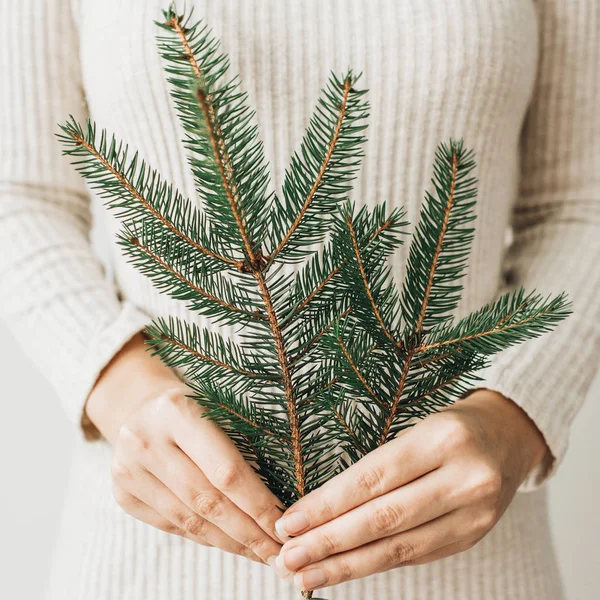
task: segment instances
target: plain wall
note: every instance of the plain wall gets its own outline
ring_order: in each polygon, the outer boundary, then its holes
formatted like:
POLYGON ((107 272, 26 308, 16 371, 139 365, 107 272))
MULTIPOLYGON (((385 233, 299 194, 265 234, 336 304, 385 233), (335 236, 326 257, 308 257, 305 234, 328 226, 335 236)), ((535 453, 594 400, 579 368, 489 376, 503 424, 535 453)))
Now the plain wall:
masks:
MULTIPOLYGON (((41 376, 36 373, 4 326, 0 325, 0 369, 2 384, 2 401, 0 417, 0 521, 2 525, 0 540, 0 597, 12 600, 40 600, 42 596, 58 522, 69 462, 70 446, 74 433, 62 412, 57 399, 41 376)), ((557 475, 551 483, 551 508, 555 539, 569 600, 594 600, 599 597, 596 577, 600 563, 600 436, 597 431, 600 424, 600 379, 598 379, 574 426, 569 452, 557 475)))

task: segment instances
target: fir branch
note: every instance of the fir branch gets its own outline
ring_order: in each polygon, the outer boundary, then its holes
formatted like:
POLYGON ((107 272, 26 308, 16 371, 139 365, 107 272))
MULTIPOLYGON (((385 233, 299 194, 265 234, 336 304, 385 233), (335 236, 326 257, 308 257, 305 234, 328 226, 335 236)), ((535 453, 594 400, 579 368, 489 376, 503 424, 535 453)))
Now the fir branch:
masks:
MULTIPOLYGON (((341 302, 341 298, 351 296, 354 290, 347 286, 348 281, 355 282, 355 278, 344 272, 355 256, 354 251, 350 252, 345 248, 343 239, 347 232, 344 228, 340 227, 338 220, 332 231, 331 239, 321 253, 317 253, 297 274, 295 287, 287 300, 287 305, 282 308, 282 312, 287 315, 283 322, 291 321, 306 309, 314 305, 315 301, 321 299, 314 310, 321 310, 341 302)), ((388 253, 397 247, 397 242, 390 246, 383 237, 390 234, 395 241, 397 234, 406 223, 402 221, 403 213, 397 210, 382 220, 381 215, 385 214, 385 204, 375 215, 375 228, 365 228, 367 233, 360 238, 360 251, 372 257, 372 262, 381 262, 384 252, 388 253)), ((369 272, 376 271, 369 263, 369 272)), ((342 215, 347 214, 342 210, 342 215)), ((400 349, 402 344, 398 342, 400 349)))
MULTIPOLYGON (((211 91, 211 87, 221 73, 214 75, 210 71, 225 61, 212 57, 213 45, 207 41, 207 36, 202 37, 193 49, 188 40, 188 34, 196 35, 195 26, 189 29, 181 25, 181 21, 175 13, 171 12, 166 24, 177 34, 183 46, 185 57, 192 67, 197 84, 196 93, 200 108, 200 112, 204 119, 207 134, 223 188, 248 262, 245 269, 254 276, 260 292, 271 331, 281 372, 291 433, 297 493, 302 496, 305 492, 305 474, 300 427, 300 420, 296 404, 295 392, 285 343, 278 317, 264 272, 270 261, 264 258, 247 230, 246 217, 234 177, 236 172, 211 91), (196 54, 200 54, 209 76, 205 73, 199 65, 196 54)), ((174 58, 170 53, 171 49, 167 44, 164 56, 168 59, 174 58)))
POLYGON ((167 365, 173 368, 186 366, 186 377, 191 378, 205 377, 213 380, 218 376, 222 381, 231 383, 234 375, 246 383, 250 380, 259 380, 264 383, 276 384, 280 379, 276 373, 271 372, 271 366, 265 356, 258 356, 259 360, 252 360, 244 355, 232 341, 206 329, 169 317, 169 319, 157 318, 146 329, 149 345, 167 365))
POLYGON ((417 351, 418 340, 422 337, 424 325, 428 323, 445 323, 448 319, 447 312, 455 307, 458 300, 457 288, 446 287, 447 281, 455 281, 462 276, 465 265, 465 255, 459 251, 469 246, 472 238, 472 230, 464 229, 464 224, 474 219, 472 198, 476 195, 472 188, 473 180, 466 178, 474 166, 471 154, 465 152, 461 143, 451 142, 449 146, 441 145, 436 155, 434 186, 437 192, 437 197, 428 194, 417 232, 411 245, 408 268, 402 295, 402 302, 408 335, 405 336, 406 353, 403 357, 399 380, 381 431, 380 445, 387 441, 402 400, 417 351))
MULTIPOLYGON (((360 275, 360 280, 363 286, 375 317, 381 330, 393 346, 398 348, 402 352, 404 348, 402 342, 395 339, 385 323, 378 306, 370 286, 368 276, 364 265, 351 214, 346 214, 346 222, 357 264, 360 275)), ((384 229, 383 224, 380 229, 382 232, 384 229)))
MULTIPOLYGON (((308 405, 314 402, 318 397, 336 386, 337 384, 345 381, 345 377, 349 375, 352 370, 351 368, 338 369, 337 367, 329 368, 329 371, 334 371, 335 375, 327 380, 317 391, 312 394, 307 396, 300 404, 302 406, 308 405)), ((377 345, 373 344, 357 359, 354 359, 359 369, 363 363, 374 351, 378 349, 377 345)), ((324 370, 326 370, 327 364, 324 362, 319 365, 324 370)), ((336 335, 331 337, 337 343, 336 335)), ((359 393, 358 396, 361 397, 364 395, 359 393)), ((328 345, 331 346, 331 341, 328 345)))
POLYGON ((180 194, 161 182, 160 178, 142 162, 138 165, 138 153, 127 164, 127 149, 113 137, 108 144, 105 129, 101 133, 100 143, 96 143, 96 126, 88 120, 86 132, 72 119, 60 127, 65 134, 57 136, 63 143, 63 150, 65 154, 84 157, 83 161, 74 162, 81 174, 105 197, 109 198, 108 207, 119 208, 129 211, 118 215, 142 219, 151 216, 192 248, 204 255, 230 266, 236 265, 235 259, 222 255, 207 246, 215 244, 206 235, 207 227, 201 214, 191 208, 189 201, 184 201, 180 194), (184 213, 172 211, 174 205, 176 211, 181 211, 181 207, 186 206, 184 213), (195 241, 204 237, 204 244, 195 241), (140 192, 140 188, 145 189, 145 193, 140 192))
POLYGON ((388 408, 387 406, 379 397, 368 382, 366 378, 362 373, 357 364, 354 358, 351 354, 340 335, 337 335, 336 338, 345 359, 350 368, 354 373, 363 386, 369 396, 374 400, 376 404, 384 409, 388 408))
POLYGON ((403 242, 404 212, 395 209, 390 215, 386 214, 385 204, 375 207, 371 214, 365 207, 356 212, 353 203, 347 203, 340 211, 333 224, 335 242, 339 247, 344 260, 341 284, 344 293, 350 296, 356 321, 363 328, 376 337, 383 347, 390 346, 401 356, 404 352, 404 343, 396 332, 401 306, 398 293, 393 285, 389 285, 391 278, 391 270, 387 260, 403 242))
POLYGON ((404 359, 400 378, 389 409, 382 429, 379 444, 382 445, 388 441, 388 436, 398 410, 402 397, 410 369, 414 351, 413 349, 409 349, 404 359))
POLYGON ((124 254, 141 272, 150 277, 156 286, 174 297, 188 302, 189 307, 204 314, 214 316, 217 323, 230 324, 242 322, 248 324, 266 322, 266 318, 252 302, 218 274, 211 273, 192 260, 176 246, 168 236, 161 235, 155 227, 155 223, 143 223, 132 227, 125 226, 117 236, 117 242, 123 249, 124 254))
POLYGON ((343 311, 335 321, 331 321, 324 327, 306 344, 300 347, 296 353, 291 357, 289 362, 290 366, 294 365, 307 355, 339 321, 343 321, 344 318, 350 314, 352 307, 349 307, 343 311))
POLYGON ((297 307, 294 313, 294 317, 303 310, 318 296, 319 296, 333 279, 340 271, 344 263, 341 263, 331 269, 321 280, 317 285, 302 301, 297 307))
POLYGON ((341 134, 342 126, 347 110, 348 100, 353 83, 351 75, 348 75, 343 82, 341 102, 339 106, 339 114, 329 141, 327 150, 321 165, 314 181, 296 217, 283 237, 269 256, 267 261, 271 262, 276 259, 288 243, 302 221, 304 219, 317 191, 322 184, 326 171, 330 165, 333 154, 341 134))
POLYGON ((449 222, 452 209, 454 204, 457 174, 458 175, 459 157, 457 152, 452 151, 451 160, 451 172, 447 197, 443 211, 443 217, 440 231, 429 269, 427 282, 417 320, 414 328, 417 335, 421 333, 428 306, 435 275, 449 222))
MULTIPOLYGON (((305 494, 305 476, 299 418, 286 349, 278 319, 263 270, 266 265, 259 248, 257 249, 247 230, 246 218, 234 178, 235 171, 222 127, 219 120, 206 75, 202 71, 187 38, 187 31, 181 24, 179 17, 172 12, 167 23, 178 35, 183 46, 186 57, 192 67, 198 84, 196 94, 203 117, 223 188, 249 263, 247 268, 255 277, 264 305, 275 346, 282 375, 282 382, 287 401, 287 409, 291 433, 297 493, 301 496, 305 494)), ((199 47, 206 45, 204 39, 199 47)))
POLYGON ((344 418, 337 407, 333 406, 332 410, 335 417, 345 433, 347 434, 351 441, 353 447, 357 448, 359 452, 365 455, 370 451, 363 443, 350 426, 344 418))
POLYGON ((420 220, 411 244, 405 281, 402 291, 402 304, 405 321, 405 330, 418 337, 433 327, 446 323, 451 317, 451 313, 457 306, 462 288, 459 283, 465 272, 474 230, 466 226, 475 219, 474 209, 476 192, 475 181, 470 175, 475 165, 472 152, 466 152, 462 143, 451 141, 449 145, 441 144, 436 153, 432 183, 437 194, 427 193, 420 220))
POLYGON ((203 22, 191 23, 193 10, 185 20, 172 7, 164 13, 165 21, 157 24, 169 34, 158 38, 160 52, 167 62, 166 70, 170 73, 171 93, 183 125, 187 133, 186 146, 191 152, 190 163, 195 176, 199 195, 204 199, 207 211, 214 222, 224 226, 223 236, 241 241, 247 261, 253 262, 260 253, 260 245, 266 234, 266 219, 270 204, 266 190, 269 179, 262 146, 252 122, 254 115, 246 103, 247 94, 240 91, 237 77, 224 81, 229 62, 226 56, 218 52, 219 45, 203 22))
POLYGON ((433 331, 427 342, 415 349, 417 352, 426 353, 443 349, 451 351, 475 351, 486 355, 495 353, 515 344, 541 335, 550 330, 570 313, 570 305, 565 294, 561 294, 552 298, 545 298, 538 294, 532 293, 526 296, 524 290, 520 290, 503 295, 494 303, 486 306, 465 318, 452 327, 443 327, 433 331))
POLYGON ((308 127, 299 152, 294 154, 285 176, 283 187, 283 199, 274 196, 269 226, 272 250, 268 255, 268 263, 278 260, 298 261, 313 253, 315 244, 321 243, 327 234, 329 217, 335 212, 350 190, 362 157, 363 131, 367 125, 361 123, 368 115, 368 105, 363 99, 364 91, 355 89, 359 77, 349 71, 343 79, 332 75, 308 127))
POLYGON ((300 421, 286 348, 276 312, 273 306, 269 291, 262 271, 257 271, 255 276, 260 289, 277 351, 287 403, 287 411, 291 433, 295 475, 295 487, 300 497, 306 494, 305 477, 305 468, 300 430, 300 421))
MULTIPOLYGON (((379 433, 378 446, 388 441, 400 430, 408 426, 412 417, 422 417, 451 402, 477 378, 477 371, 485 366, 488 356, 550 330, 569 314, 569 307, 563 294, 547 299, 533 293, 526 297, 523 291, 507 295, 453 325, 450 314, 457 306, 461 289, 457 282, 463 277, 474 231, 466 226, 474 219, 475 180, 469 176, 474 166, 472 153, 464 150, 462 143, 451 141, 449 145, 441 145, 436 154, 433 184, 437 195, 427 194, 417 229, 410 248, 408 267, 401 298, 402 321, 392 326, 394 319, 390 315, 398 314, 395 287, 382 261, 393 246, 394 240, 384 240, 380 248, 367 253, 357 231, 363 236, 383 217, 375 209, 372 216, 364 209, 354 218, 354 208, 349 204, 341 213, 348 236, 344 252, 353 252, 354 277, 348 280, 361 282, 362 293, 353 295, 351 321, 354 334, 360 338, 374 336, 386 357, 378 369, 354 370, 357 380, 339 375, 334 385, 346 387, 358 397, 372 398, 374 389, 392 390, 391 399, 370 422, 379 433), (399 347, 396 340, 402 341, 401 352, 394 356, 399 347)), ((347 353, 341 360, 342 367, 349 362, 347 353)))
POLYGON ((201 380, 190 384, 195 393, 192 397, 202 406, 207 409, 205 417, 219 422, 220 426, 227 427, 237 426, 237 431, 242 433, 251 440, 252 445, 256 445, 256 440, 265 436, 271 439, 265 443, 289 444, 289 438, 285 433, 286 429, 285 422, 276 417, 274 411, 267 412, 263 407, 259 412, 254 404, 242 398, 238 398, 232 390, 226 387, 217 388, 207 380, 201 380))
POLYGON ((209 135, 228 200, 241 237, 244 245, 245 251, 253 267, 257 265, 255 252, 247 231, 246 232, 245 218, 239 206, 239 196, 235 184, 232 180, 233 169, 230 160, 219 124, 215 117, 215 112, 209 95, 203 90, 198 87, 197 94, 202 112, 206 120, 209 135))

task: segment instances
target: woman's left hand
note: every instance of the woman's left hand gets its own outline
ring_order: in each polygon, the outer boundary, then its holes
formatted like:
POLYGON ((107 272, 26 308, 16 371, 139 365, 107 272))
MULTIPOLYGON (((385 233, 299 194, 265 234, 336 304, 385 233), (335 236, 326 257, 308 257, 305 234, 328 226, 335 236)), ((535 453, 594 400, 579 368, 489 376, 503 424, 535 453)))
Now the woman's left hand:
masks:
POLYGON ((518 406, 498 393, 481 389, 439 413, 433 414, 365 457, 342 473, 294 504, 277 523, 277 531, 286 541, 276 562, 278 571, 283 578, 296 571, 295 584, 301 590, 313 590, 402 566, 420 564, 443 558, 471 548, 491 530, 511 501, 518 487, 532 468, 542 460, 547 450, 542 434, 518 406))

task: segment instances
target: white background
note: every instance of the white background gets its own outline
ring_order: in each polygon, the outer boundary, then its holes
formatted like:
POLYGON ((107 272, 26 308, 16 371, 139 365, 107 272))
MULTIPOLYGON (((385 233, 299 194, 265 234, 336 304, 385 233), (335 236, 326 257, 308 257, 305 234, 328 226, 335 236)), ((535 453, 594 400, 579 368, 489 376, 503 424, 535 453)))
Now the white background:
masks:
MULTIPOLYGON (((58 400, 33 368, 4 327, 0 324, 0 370, 2 382, 1 390, 0 437, 0 598, 8 600, 40 600, 42 596, 66 482, 71 441, 75 432, 61 412, 58 400)), ((600 597, 597 580, 600 566, 600 452, 600 379, 598 379, 574 426, 570 448, 565 461, 551 484, 551 504, 554 535, 569 600, 594 600, 600 597)))

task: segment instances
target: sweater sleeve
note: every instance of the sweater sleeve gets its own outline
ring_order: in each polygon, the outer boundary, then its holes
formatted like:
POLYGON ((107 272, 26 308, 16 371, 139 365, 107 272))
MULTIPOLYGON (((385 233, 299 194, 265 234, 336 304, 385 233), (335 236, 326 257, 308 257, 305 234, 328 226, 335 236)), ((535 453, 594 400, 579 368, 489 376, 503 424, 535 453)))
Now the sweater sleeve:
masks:
POLYGON ((494 359, 482 386, 499 392, 511 399, 525 411, 544 435, 549 451, 543 463, 531 472, 521 486, 520 491, 535 490, 555 472, 566 452, 570 426, 587 394, 596 373, 600 351, 600 163, 600 5, 597 0, 541 0, 537 3, 540 47, 538 79, 522 136, 520 193, 513 212, 513 241, 506 258, 505 270, 508 287, 524 286, 546 294, 566 291, 572 300, 574 313, 551 334, 503 352, 494 359))
POLYGON ((70 420, 83 426, 88 438, 97 433, 83 414, 84 403, 101 370, 127 341, 150 321, 150 317, 128 301, 123 301, 91 249, 90 234, 92 219, 87 188, 64 156, 55 137, 58 122, 64 121, 70 113, 80 120, 86 118, 86 107, 82 91, 76 30, 66 0, 0 0, 3 14, 11 16, 0 38, 0 241, 0 316, 35 365, 46 377, 62 401, 70 420))

